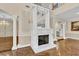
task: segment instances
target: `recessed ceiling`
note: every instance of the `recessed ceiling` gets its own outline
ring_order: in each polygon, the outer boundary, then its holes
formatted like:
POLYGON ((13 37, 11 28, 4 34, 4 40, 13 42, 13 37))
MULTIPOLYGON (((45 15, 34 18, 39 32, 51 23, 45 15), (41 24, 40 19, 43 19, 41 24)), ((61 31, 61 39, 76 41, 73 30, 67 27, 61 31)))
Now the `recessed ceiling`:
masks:
POLYGON ((79 7, 75 7, 75 8, 68 10, 64 12, 57 15, 56 16, 62 19, 68 20, 71 19, 75 18, 79 18, 79 14, 76 13, 79 13, 79 7))

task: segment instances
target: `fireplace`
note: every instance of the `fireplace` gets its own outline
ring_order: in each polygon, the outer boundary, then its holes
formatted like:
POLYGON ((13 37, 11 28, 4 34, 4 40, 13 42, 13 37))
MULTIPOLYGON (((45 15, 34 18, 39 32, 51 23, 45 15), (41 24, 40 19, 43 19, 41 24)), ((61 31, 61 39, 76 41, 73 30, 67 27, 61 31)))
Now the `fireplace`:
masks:
POLYGON ((39 35, 38 38, 38 46, 42 45, 50 43, 49 42, 49 35, 39 35))
POLYGON ((41 52, 47 50, 51 48, 54 48, 55 46, 56 45, 52 42, 54 41, 53 37, 52 33, 53 35, 53 29, 50 28, 50 10, 42 7, 40 6, 36 6, 37 5, 33 6, 33 8, 34 6, 33 11, 32 15, 33 13, 33 19, 32 17, 33 21, 31 22, 33 22, 32 26, 33 24, 32 28, 31 37, 31 46, 34 52, 36 53, 41 52), (39 13, 40 13, 40 14, 39 15, 39 13))

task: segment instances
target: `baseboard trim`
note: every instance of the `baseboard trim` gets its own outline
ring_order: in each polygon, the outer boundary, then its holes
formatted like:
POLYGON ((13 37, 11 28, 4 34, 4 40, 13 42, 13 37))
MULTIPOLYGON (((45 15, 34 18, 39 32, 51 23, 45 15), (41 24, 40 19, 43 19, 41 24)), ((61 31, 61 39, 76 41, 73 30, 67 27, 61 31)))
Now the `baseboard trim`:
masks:
POLYGON ((79 40, 79 38, 73 37, 66 37, 66 39, 69 38, 79 40))
POLYGON ((12 47, 12 50, 16 50, 18 48, 16 47, 12 47))
POLYGON ((18 48, 21 48, 30 46, 30 44, 26 44, 28 45, 18 45, 17 49, 18 48))

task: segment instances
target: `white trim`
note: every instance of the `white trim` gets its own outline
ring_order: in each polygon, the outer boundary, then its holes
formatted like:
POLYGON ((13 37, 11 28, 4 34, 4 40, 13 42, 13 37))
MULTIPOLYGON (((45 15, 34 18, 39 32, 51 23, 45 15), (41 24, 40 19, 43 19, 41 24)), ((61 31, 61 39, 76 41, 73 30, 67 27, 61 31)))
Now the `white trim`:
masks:
POLYGON ((21 48, 30 46, 30 44, 26 44, 28 45, 18 45, 17 48, 21 48))
POLYGON ((28 45, 19 45, 16 47, 12 47, 12 50, 17 50, 15 49, 26 47, 30 46, 30 44, 26 44, 28 45))
POLYGON ((73 37, 65 37, 65 39, 70 38, 72 39, 79 40, 79 38, 73 37))
POLYGON ((17 49, 16 40, 17 32, 16 28, 16 24, 17 16, 14 16, 13 14, 13 45, 12 50, 13 50, 17 49))
POLYGON ((18 48, 16 47, 12 47, 12 50, 16 50, 18 48))
POLYGON ((57 46, 55 45, 48 47, 38 51, 32 48, 32 50, 36 53, 42 52, 47 50, 50 49, 55 48, 57 46))

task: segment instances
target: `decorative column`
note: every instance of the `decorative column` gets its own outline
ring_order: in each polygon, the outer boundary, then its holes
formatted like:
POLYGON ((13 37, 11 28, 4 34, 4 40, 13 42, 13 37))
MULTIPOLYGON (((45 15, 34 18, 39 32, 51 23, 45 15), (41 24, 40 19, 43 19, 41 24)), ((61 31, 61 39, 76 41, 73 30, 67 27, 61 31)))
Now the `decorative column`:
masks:
POLYGON ((13 21, 13 45, 12 50, 18 49, 17 48, 17 43, 16 45, 17 41, 16 43, 17 39, 17 24, 16 19, 17 21, 17 16, 14 16, 12 17, 13 21))

